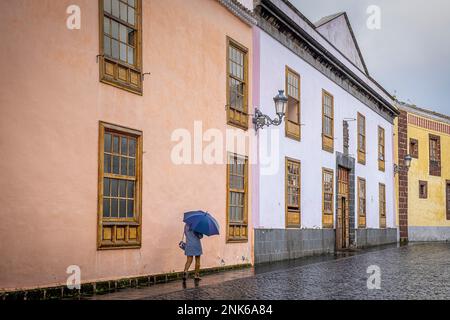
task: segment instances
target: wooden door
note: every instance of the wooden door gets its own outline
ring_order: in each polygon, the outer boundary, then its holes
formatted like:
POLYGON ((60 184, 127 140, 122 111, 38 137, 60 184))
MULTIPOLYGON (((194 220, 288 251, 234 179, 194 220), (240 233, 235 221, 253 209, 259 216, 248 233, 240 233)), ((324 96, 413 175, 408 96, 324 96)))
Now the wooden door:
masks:
POLYGON ((339 168, 338 173, 338 195, 336 227, 336 247, 339 251, 339 249, 344 249, 349 247, 349 182, 349 170, 343 168, 339 168))

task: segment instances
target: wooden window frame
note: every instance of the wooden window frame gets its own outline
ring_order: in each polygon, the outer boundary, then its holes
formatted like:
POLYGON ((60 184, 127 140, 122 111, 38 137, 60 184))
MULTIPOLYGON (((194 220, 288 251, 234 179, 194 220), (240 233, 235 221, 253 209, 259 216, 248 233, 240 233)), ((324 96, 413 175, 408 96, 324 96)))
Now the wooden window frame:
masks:
POLYGON ((233 126, 237 127, 244 130, 248 130, 249 126, 248 125, 249 116, 248 112, 249 106, 249 77, 248 73, 249 67, 249 50, 244 46, 238 42, 227 36, 226 39, 226 98, 227 124, 233 126), (230 72, 230 47, 233 47, 244 54, 244 81, 233 76, 230 72), (244 85, 243 111, 231 107, 231 97, 230 78, 233 78, 243 83, 244 85))
POLYGON ((285 162, 285 224, 286 228, 298 229, 301 228, 301 172, 301 161, 294 159, 286 157, 285 162), (299 180, 299 188, 298 197, 299 205, 298 209, 293 209, 289 208, 288 201, 288 167, 289 163, 299 166, 299 172, 298 176, 299 180), (290 224, 289 222, 290 220, 289 215, 292 214, 298 214, 298 224, 290 224))
POLYGON ((285 133, 286 137, 290 138, 297 141, 301 141, 301 79, 300 74, 295 71, 287 66, 285 68, 285 90, 287 98, 291 98, 295 101, 298 106, 298 116, 297 123, 293 122, 288 119, 289 110, 289 102, 288 102, 286 111, 285 124, 285 133), (290 73, 293 76, 298 79, 298 96, 296 97, 289 95, 289 83, 288 79, 290 73))
POLYGON ((358 163, 364 165, 366 164, 366 150, 367 146, 366 125, 366 120, 365 116, 358 112, 357 117, 357 136, 358 141, 357 142, 357 151, 358 163), (363 132, 360 132, 361 122, 363 121, 364 125, 363 132), (362 149, 360 148, 361 142, 362 140, 364 148, 362 149))
POLYGON ((429 134, 429 175, 434 176, 441 176, 441 149, 440 136, 429 134), (432 141, 435 141, 437 150, 436 151, 437 155, 437 159, 432 159, 432 141))
POLYGON ((324 89, 322 89, 322 150, 326 151, 327 152, 334 153, 334 104, 335 104, 333 95, 324 89), (325 132, 325 118, 327 118, 325 115, 325 96, 329 96, 331 99, 331 109, 332 113, 331 122, 331 135, 327 135, 325 132))
POLYGON ((417 140, 418 139, 410 138, 409 147, 409 153, 412 158, 418 159, 419 157, 419 141, 417 140))
POLYGON ((326 229, 330 229, 334 228, 334 195, 335 197, 334 190, 334 182, 335 184, 334 175, 334 170, 326 168, 322 168, 322 220, 323 228, 326 229), (325 212, 325 186, 324 188, 325 180, 325 175, 328 175, 326 174, 331 175, 331 183, 332 187, 331 198, 331 212, 325 212))
POLYGON ((386 219, 387 221, 387 215, 386 208, 387 210, 386 195, 386 185, 381 183, 379 185, 379 211, 380 225, 380 229, 385 229, 387 226, 386 219), (382 195, 384 200, 383 202, 382 200, 382 195))
POLYGON ((422 199, 427 199, 428 197, 428 182, 426 181, 421 181, 420 179, 419 184, 419 198, 422 199), (423 193, 422 191, 422 187, 424 191, 423 193))
POLYGON ((357 193, 358 199, 358 210, 357 208, 358 216, 358 228, 366 228, 367 224, 367 184, 365 179, 360 177, 358 177, 357 193), (364 184, 364 197, 362 198, 360 193, 361 185, 364 184), (361 202, 363 198, 364 200, 364 212, 361 212, 361 202))
POLYGON ((118 59, 105 55, 104 44, 104 17, 106 16, 111 19, 121 22, 122 25, 131 26, 116 17, 104 12, 104 0, 99 0, 99 43, 100 53, 98 59, 100 71, 99 76, 100 82, 119 88, 138 95, 143 95, 143 77, 142 72, 143 68, 142 41, 142 0, 136 0, 136 25, 132 28, 136 30, 135 64, 133 65, 124 62, 118 59))
POLYGON ((385 129, 378 125, 378 169, 383 172, 385 171, 386 150, 385 141, 386 143, 385 134, 385 129), (381 148, 382 152, 380 154, 380 150, 381 148))
POLYGON ((143 132, 103 122, 99 122, 99 159, 98 186, 98 227, 97 246, 98 250, 119 249, 129 249, 140 248, 142 243, 141 237, 142 221, 142 182, 143 132), (136 154, 135 158, 136 162, 135 167, 136 172, 134 196, 134 209, 135 213, 133 218, 117 218, 115 219, 103 217, 104 178, 114 178, 119 179, 125 177, 117 174, 108 174, 104 173, 104 139, 105 133, 117 134, 122 136, 133 137, 136 141, 136 154), (118 240, 118 233, 124 233, 124 240, 118 240), (106 234, 110 234, 110 239, 104 239, 106 234))
POLYGON ((248 211, 248 176, 249 172, 248 167, 248 157, 232 153, 228 153, 228 160, 226 168, 226 188, 227 192, 226 199, 226 243, 247 243, 249 239, 248 211), (230 215, 229 211, 230 207, 230 192, 233 192, 233 189, 230 189, 230 174, 231 158, 236 158, 240 160, 244 161, 244 190, 238 190, 238 192, 244 193, 244 203, 243 222, 241 223, 233 222, 232 224, 230 221, 230 215), (231 231, 233 231, 233 235, 237 229, 239 229, 239 237, 231 235, 231 231), (243 229, 245 231, 245 235, 241 237, 243 229))

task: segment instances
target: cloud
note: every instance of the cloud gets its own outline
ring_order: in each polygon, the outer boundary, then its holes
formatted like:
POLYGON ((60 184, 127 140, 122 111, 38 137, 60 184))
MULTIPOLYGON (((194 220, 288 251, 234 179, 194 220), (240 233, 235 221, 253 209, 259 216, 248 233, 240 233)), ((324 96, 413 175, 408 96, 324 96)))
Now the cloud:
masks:
POLYGON ((360 47, 371 75, 390 92, 397 91, 397 95, 418 105, 426 107, 442 113, 450 114, 450 1, 444 0, 328 0, 290 0, 308 19, 314 22, 325 16, 342 11, 347 12, 360 47), (378 5, 381 9, 382 26, 381 30, 369 30, 366 26, 367 15, 366 10, 369 5, 378 5))

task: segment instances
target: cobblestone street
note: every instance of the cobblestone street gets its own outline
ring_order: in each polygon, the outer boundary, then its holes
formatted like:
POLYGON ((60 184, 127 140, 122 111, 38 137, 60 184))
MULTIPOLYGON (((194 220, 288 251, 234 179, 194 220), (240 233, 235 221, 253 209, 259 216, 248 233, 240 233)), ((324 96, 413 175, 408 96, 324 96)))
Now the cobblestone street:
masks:
POLYGON ((305 299, 450 299, 450 243, 436 243, 434 244, 416 244, 403 247, 391 247, 342 256, 332 256, 316 257, 283 263, 259 266, 254 269, 243 270, 205 277, 198 287, 194 287, 193 280, 188 281, 187 287, 183 288, 181 282, 177 282, 140 289, 134 289, 97 297, 93 299, 154 299, 158 300, 177 299, 195 300, 228 299, 232 300, 241 299, 265 299, 269 300, 288 299, 298 300, 305 299), (373 265, 379 266, 381 270, 381 290, 367 290, 368 268, 373 265))

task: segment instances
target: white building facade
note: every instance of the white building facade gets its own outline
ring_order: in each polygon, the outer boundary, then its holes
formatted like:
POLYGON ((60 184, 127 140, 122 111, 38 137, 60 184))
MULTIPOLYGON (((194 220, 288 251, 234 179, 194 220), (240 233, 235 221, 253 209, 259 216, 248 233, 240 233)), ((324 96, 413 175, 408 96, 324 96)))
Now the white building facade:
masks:
POLYGON ((255 232, 254 254, 256 263, 296 258, 307 255, 397 242, 397 229, 395 217, 393 153, 394 128, 393 122, 398 113, 391 96, 375 82, 370 77, 345 13, 324 18, 316 24, 309 22, 298 10, 285 0, 261 0, 254 3, 258 26, 254 28, 254 58, 253 89, 254 103, 265 115, 274 116, 273 97, 280 90, 284 90, 289 99, 286 117, 281 126, 262 129, 258 133, 258 145, 253 148, 260 161, 259 165, 254 167, 253 196, 253 217, 255 232), (266 170, 262 159, 271 158, 271 165, 275 170, 266 170))

